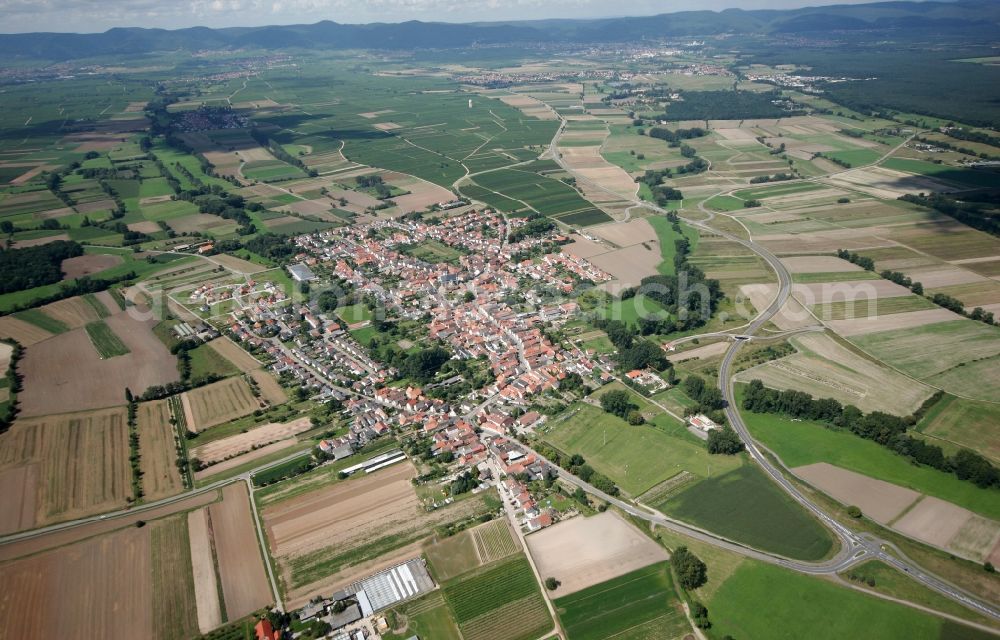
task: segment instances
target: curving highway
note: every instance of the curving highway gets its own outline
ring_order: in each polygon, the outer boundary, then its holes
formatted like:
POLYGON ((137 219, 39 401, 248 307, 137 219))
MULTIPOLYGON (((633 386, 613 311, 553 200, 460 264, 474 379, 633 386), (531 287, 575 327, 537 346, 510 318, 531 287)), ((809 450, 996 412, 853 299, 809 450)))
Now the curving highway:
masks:
MULTIPOLYGON (((637 507, 608 495, 562 470, 560 477, 607 501, 633 516, 741 554, 807 574, 830 574, 839 572, 861 561, 876 559, 897 569, 927 587, 980 613, 1000 621, 1000 609, 979 599, 960 588, 922 569, 889 543, 869 533, 859 534, 830 516, 798 490, 796 486, 763 453, 746 426, 737 408, 731 371, 732 365, 745 340, 734 340, 725 354, 719 370, 718 386, 727 402, 726 415, 733 428, 743 441, 751 458, 794 500, 827 526, 839 539, 841 550, 834 558, 822 563, 801 562, 756 550, 708 532, 637 507)), ((768 249, 751 241, 708 225, 716 214, 703 206, 707 198, 697 205, 707 217, 701 221, 680 217, 686 224, 743 245, 765 260, 778 277, 778 291, 768 307, 740 329, 743 336, 752 337, 781 309, 790 295, 791 275, 782 262, 768 249)), ((564 162, 557 148, 565 127, 563 119, 548 149, 555 162, 576 178, 610 194, 621 195, 576 172, 564 162)), ((668 211, 635 197, 633 203, 664 214, 668 211)), ((731 191, 731 187, 718 193, 731 191)))

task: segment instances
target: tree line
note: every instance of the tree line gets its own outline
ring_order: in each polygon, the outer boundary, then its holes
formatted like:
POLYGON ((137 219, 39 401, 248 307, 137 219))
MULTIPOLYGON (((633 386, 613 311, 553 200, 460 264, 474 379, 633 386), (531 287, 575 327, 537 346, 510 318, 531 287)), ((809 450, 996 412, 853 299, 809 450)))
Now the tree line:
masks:
POLYGON ((88 276, 82 276, 74 281, 61 283, 58 291, 49 295, 39 296, 25 303, 19 303, 12 306, 5 311, 0 311, 0 316, 40 306, 75 296, 104 291, 116 284, 133 280, 137 277, 136 271, 131 271, 120 276, 107 278, 92 278, 88 276))
POLYGON ((1000 485, 1000 472, 983 456, 962 447, 954 456, 947 456, 940 447, 910 436, 906 432, 944 395, 939 392, 927 400, 913 415, 901 417, 877 411, 866 414, 853 405, 844 405, 832 398, 816 399, 804 392, 793 390, 780 391, 766 387, 761 380, 752 380, 745 390, 741 408, 757 413, 775 413, 806 420, 821 422, 830 428, 849 431, 860 437, 873 441, 916 463, 954 474, 960 479, 969 481, 984 489, 1000 485))
POLYGON ((17 365, 24 351, 19 342, 11 339, 2 339, 0 342, 10 345, 12 349, 7 369, 4 375, 9 393, 8 399, 0 411, 0 433, 4 432, 13 422, 18 412, 17 395, 22 390, 22 379, 17 370, 17 365))
POLYGON ((566 455, 543 443, 537 443, 535 448, 540 455, 561 468, 565 469, 575 476, 586 482, 602 492, 612 496, 620 495, 620 490, 611 479, 592 468, 580 454, 566 455))

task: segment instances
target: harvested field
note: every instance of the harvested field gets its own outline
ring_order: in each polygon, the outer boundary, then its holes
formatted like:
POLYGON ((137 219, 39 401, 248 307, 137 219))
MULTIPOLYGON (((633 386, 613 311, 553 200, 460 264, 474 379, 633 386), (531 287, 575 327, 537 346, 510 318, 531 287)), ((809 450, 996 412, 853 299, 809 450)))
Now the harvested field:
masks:
POLYGON ((0 317, 0 337, 10 338, 15 340, 25 347, 33 345, 46 339, 51 337, 53 334, 41 328, 12 316, 0 317))
MULTIPOLYGON (((842 301, 852 301, 871 300, 911 295, 911 291, 907 288, 890 281, 881 279, 859 279, 831 282, 795 283, 792 287, 792 295, 805 304, 809 306, 834 303, 842 301)), ((820 276, 826 278, 831 276, 820 276)))
POLYGON ((857 169, 839 173, 835 177, 826 178, 825 182, 838 186, 857 189, 874 196, 887 199, 895 199, 907 193, 934 192, 949 192, 954 190, 951 186, 930 178, 915 175, 880 167, 857 169))
POLYGON ((188 421, 187 425, 188 429, 197 432, 248 415, 257 409, 266 407, 267 403, 255 397, 250 387, 242 377, 232 377, 183 393, 182 400, 188 421))
MULTIPOLYGON (((27 465, 35 469, 17 479, 35 484, 35 524, 40 525, 122 507, 132 495, 127 432, 124 408, 117 408, 91 412, 48 416, 44 418, 20 419, 6 432, 0 436, 0 468, 5 470, 27 465)), ((25 486, 20 492, 26 501, 32 500, 25 486)), ((11 493, 19 492, 10 486, 11 493)))
POLYGON ((269 373, 261 369, 257 369, 249 372, 250 377, 254 380, 257 385, 261 397, 267 402, 272 405, 284 403, 287 399, 284 391, 275 378, 269 373))
POLYGON ((194 588, 187 521, 186 515, 179 515, 154 522, 150 525, 151 566, 153 594, 152 613, 155 640, 172 640, 179 637, 192 637, 198 633, 196 596, 194 588))
POLYGON ((13 243, 12 248, 24 248, 42 245, 57 241, 67 241, 71 240, 68 234, 63 233, 54 235, 35 238, 27 240, 20 240, 13 243))
POLYGON ((908 415, 933 393, 933 389, 857 353, 827 334, 808 334, 791 338, 791 343, 797 350, 796 354, 762 364, 736 374, 737 381, 762 380, 766 386, 778 389, 796 389, 820 398, 831 397, 846 405, 854 405, 866 412, 879 410, 896 415, 908 415))
POLYGON ((811 273, 844 272, 854 271, 861 272, 862 268, 846 260, 833 256, 818 255, 816 256, 796 256, 783 258, 782 261, 791 273, 811 273))
POLYGON ((228 254, 221 254, 210 257, 210 260, 225 267, 231 271, 241 274, 249 274, 258 273, 269 269, 268 268, 239 258, 228 254))
POLYGON ((876 479, 826 463, 816 463, 792 469, 793 473, 845 505, 854 505, 859 507, 864 515, 882 524, 888 524, 923 495, 904 487, 876 479))
POLYGON ((931 289, 975 282, 987 282, 986 278, 966 269, 956 267, 932 268, 909 270, 905 272, 913 281, 922 283, 925 289, 931 289))
POLYGON ((825 323, 840 335, 847 337, 885 331, 900 330, 928 325, 936 323, 960 319, 958 315, 951 311, 941 308, 924 310, 844 320, 832 320, 825 323))
POLYGON ((87 324, 101 319, 101 317, 92 305, 91 305, 82 297, 78 296, 49 304, 39 308, 43 313, 73 329, 85 326, 87 324))
POLYGON ((676 353, 670 354, 666 357, 670 362, 677 363, 695 359, 708 358, 720 355, 726 352, 729 347, 729 342, 723 341, 686 350, 676 353))
POLYGON ((80 639, 97 637, 112 640, 130 640, 153 637, 153 594, 149 529, 135 527, 1 565, 5 576, 3 594, 0 600, 0 638, 55 638, 80 639))
POLYGON ((141 221, 143 222, 132 223, 127 225, 127 228, 131 231, 147 234, 153 234, 162 230, 158 223, 153 221, 141 221))
MULTIPOLYGON (((154 385, 162 385, 179 380, 175 358, 152 331, 157 319, 138 320, 129 312, 120 312, 104 320, 129 350, 128 354, 105 360, 99 358, 86 331, 82 328, 64 333, 26 349, 19 368, 24 376, 24 391, 18 395, 23 416, 34 416, 106 407, 124 404, 125 388, 139 394, 154 385)), ((96 317, 94 309, 81 298, 80 302, 96 317)))
POLYGON ((198 627, 201 632, 205 633, 221 624, 222 619, 219 595, 207 508, 192 511, 187 515, 191 562, 197 606, 198 627))
POLYGON ((178 493, 184 488, 181 476, 176 464, 175 430, 170 421, 170 413, 167 399, 139 404, 137 415, 137 428, 139 436, 140 467, 142 471, 142 483, 144 496, 147 501, 152 501, 178 493))
POLYGON ((560 597, 622 575, 654 563, 668 560, 668 555, 664 549, 611 511, 586 518, 576 517, 530 535, 525 540, 541 576, 555 576, 562 584, 559 589, 560 597))
MULTIPOLYGON (((755 317, 754 308, 759 312, 767 308, 775 298, 777 291, 777 284, 750 284, 739 287, 743 298, 737 300, 739 312, 743 318, 749 319, 755 317), (753 308, 745 305, 748 299, 753 308)), ((816 320, 808 310, 791 295, 785 304, 770 320, 780 329, 788 330, 800 328, 816 324, 816 320)))
POLYGON ((12 467, 0 471, 0 486, 4 487, 0 495, 0 512, 6 514, 0 523, 0 535, 7 534, 34 528, 36 516, 36 496, 38 489, 37 473, 38 469, 38 464, 28 464, 20 466, 12 467))
POLYGON ((251 429, 245 433, 241 433, 209 443, 191 450, 190 454, 207 464, 221 461, 269 444, 284 440, 294 439, 296 435, 312 428, 312 420, 308 417, 303 417, 287 423, 270 423, 251 429))
POLYGON ((942 548, 946 546, 973 514, 964 508, 931 496, 925 496, 919 503, 894 523, 893 527, 909 536, 942 548))
POLYGON ((209 506, 210 524, 215 547, 227 617, 232 620, 239 619, 273 602, 272 596, 256 534, 246 484, 238 481, 223 488, 223 501, 209 506))
POLYGON ((625 247, 645 242, 659 242, 656 232, 646 219, 636 219, 626 223, 618 223, 595 226, 589 232, 620 247, 625 247))
POLYGON ((211 348, 241 371, 246 372, 260 368, 261 364, 258 360, 248 353, 227 337, 221 337, 206 343, 211 348))
POLYGON ((123 259, 119 256, 104 254, 86 254, 77 257, 64 260, 61 265, 61 269, 64 274, 64 279, 74 279, 79 277, 98 273, 121 263, 123 259))
POLYGON ((589 257, 592 264, 615 277, 620 287, 638 286, 643 278, 658 274, 658 267, 661 261, 662 257, 657 244, 651 242, 646 245, 640 244, 589 257))
POLYGON ((241 466, 248 463, 265 457, 282 450, 287 449, 291 449, 297 443, 293 440, 282 440, 235 456, 207 467, 199 471, 194 472, 194 480, 197 482, 210 477, 241 466))
POLYGON ((6 372, 10 363, 10 358, 13 352, 13 346, 9 345, 10 344, 0 342, 0 372, 6 372))

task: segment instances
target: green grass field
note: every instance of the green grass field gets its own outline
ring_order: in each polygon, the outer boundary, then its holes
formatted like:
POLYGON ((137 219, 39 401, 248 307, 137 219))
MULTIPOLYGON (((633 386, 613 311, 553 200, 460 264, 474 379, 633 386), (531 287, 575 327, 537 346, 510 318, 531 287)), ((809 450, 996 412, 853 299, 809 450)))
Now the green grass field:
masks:
POLYGON ((102 359, 128 354, 130 351, 119 338, 104 321, 95 321, 87 324, 85 328, 95 348, 102 359))
POLYGON ((399 634, 391 632, 382 635, 383 640, 407 640, 415 636, 421 638, 448 640, 462 640, 459 630, 440 592, 435 592, 410 602, 394 610, 394 614, 399 618, 405 616, 406 626, 399 634))
POLYGON ((744 200, 733 196, 723 195, 710 198, 705 204, 709 208, 718 211, 727 212, 740 210, 744 209, 744 200))
POLYGON ((646 425, 632 426, 619 418, 591 405, 579 403, 567 409, 566 420, 552 420, 552 426, 542 435, 545 440, 565 453, 580 453, 595 470, 613 479, 626 493, 636 496, 682 471, 687 471, 700 477, 720 474, 740 466, 743 461, 738 457, 712 456, 701 446, 669 435, 658 427, 646 425))
POLYGON ((435 579, 439 582, 443 582, 467 572, 479 566, 478 557, 474 540, 467 530, 460 533, 444 539, 426 548, 425 553, 435 579))
POLYGON ((713 532, 760 549, 798 559, 815 561, 823 558, 833 549, 834 543, 829 533, 782 490, 754 465, 745 465, 723 475, 703 480, 661 503, 654 506, 663 512, 713 532))
POLYGON ((14 314, 15 318, 34 325, 51 333, 58 334, 68 331, 69 327, 63 322, 46 314, 42 311, 38 309, 29 309, 14 314))
MULTIPOLYGON (((662 259, 661 264, 657 266, 660 273, 666 275, 673 275, 675 271, 674 259, 676 254, 676 248, 675 241, 679 239, 678 234, 673 230, 672 223, 664 216, 653 216, 646 219, 656 232, 659 242, 662 259)), ((697 247, 699 236, 695 229, 684 224, 680 224, 681 228, 684 237, 688 239, 692 254, 697 247)))
POLYGON ((949 622, 903 605, 878 599, 826 581, 755 561, 746 561, 721 586, 707 604, 712 625, 712 636, 718 638, 728 635, 739 639, 796 640, 807 638, 814 640, 842 640, 846 638, 902 638, 915 639, 989 638, 993 636, 949 622))
POLYGON ((233 364, 224 358, 212 348, 207 345, 201 345, 189 352, 191 360, 191 377, 195 379, 212 374, 225 377, 237 374, 239 371, 233 364))
POLYGON ((349 325, 369 321, 373 318, 373 312, 368 306, 362 303, 358 303, 346 307, 338 308, 336 311, 337 316, 344 322, 349 325))
POLYGON ((604 640, 608 638, 623 640, 667 640, 684 637, 690 628, 674 590, 668 564, 662 563, 646 567, 555 600, 554 604, 569 640, 604 640))
POLYGON ((611 320, 619 320, 630 326, 636 326, 640 318, 649 318, 662 319, 669 318, 670 314, 666 311, 662 305, 653 299, 643 294, 639 294, 627 300, 616 300, 602 307, 599 311, 604 318, 611 320))
POLYGON ((995 463, 1000 462, 1000 432, 995 428, 1000 422, 1000 405, 992 403, 969 400, 946 394, 919 422, 916 429, 926 435, 945 440, 974 450, 993 459, 995 463))
POLYGON ((1000 502, 993 491, 980 488, 951 474, 928 467, 915 466, 906 459, 874 442, 863 439, 849 432, 832 430, 818 423, 792 420, 783 416, 742 411, 742 415, 753 436, 778 455, 789 468, 820 462, 825 462, 949 501, 991 518, 1000 519, 1000 502))
POLYGON ((797 182, 785 183, 780 182, 767 185, 767 184, 734 192, 733 196, 746 200, 756 200, 805 192, 820 189, 820 185, 812 182, 797 182))
POLYGON ((870 149, 853 149, 849 150, 823 152, 825 157, 845 162, 852 167, 858 167, 871 164, 877 161, 883 155, 876 150, 870 149))

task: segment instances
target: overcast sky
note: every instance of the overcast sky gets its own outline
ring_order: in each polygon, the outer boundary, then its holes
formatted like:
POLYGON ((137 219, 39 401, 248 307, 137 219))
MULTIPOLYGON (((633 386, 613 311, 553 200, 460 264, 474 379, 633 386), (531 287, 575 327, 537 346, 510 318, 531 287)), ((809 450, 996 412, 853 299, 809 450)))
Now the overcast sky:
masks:
POLYGON ((0 32, 60 31, 95 32, 118 26, 177 28, 200 25, 213 27, 311 23, 326 19, 342 23, 395 22, 411 20, 461 22, 524 19, 636 16, 696 9, 718 10, 736 6, 748 9, 769 8, 773 9, 828 4, 854 4, 872 0, 518 0, 0 0, 0 32))

